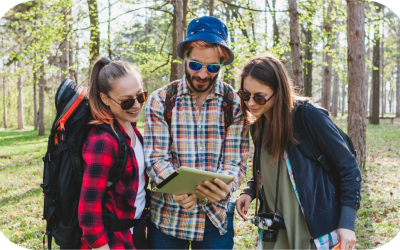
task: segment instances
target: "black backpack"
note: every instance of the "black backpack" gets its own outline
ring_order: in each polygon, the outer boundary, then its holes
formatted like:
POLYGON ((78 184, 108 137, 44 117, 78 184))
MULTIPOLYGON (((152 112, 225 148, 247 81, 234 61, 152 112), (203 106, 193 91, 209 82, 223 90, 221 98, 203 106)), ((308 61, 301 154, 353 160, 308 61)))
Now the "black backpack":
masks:
MULTIPOLYGON (((315 135, 308 130, 306 124, 304 117, 304 113, 303 109, 307 108, 308 102, 302 102, 298 104, 298 105, 294 114, 294 123, 296 126, 294 129, 296 139, 300 142, 297 146, 307 158, 321 163, 322 167, 328 175, 330 181, 338 192, 338 194, 340 190, 339 185, 339 180, 336 171, 332 169, 331 164, 328 159, 324 156, 322 152, 316 144, 315 135)), ((349 136, 345 133, 335 124, 333 124, 345 142, 349 150, 356 159, 357 157, 357 153, 351 140, 349 136)), ((326 110, 321 110, 328 114, 326 110)))
MULTIPOLYGON (((89 125, 88 122, 93 119, 89 106, 87 88, 79 85, 69 79, 65 79, 61 84, 58 89, 55 97, 56 117, 53 123, 48 141, 47 151, 43 159, 44 163, 43 182, 40 186, 42 187, 44 195, 44 205, 43 218, 47 222, 45 234, 48 236, 48 247, 50 250, 53 236, 56 244, 62 249, 79 249, 81 244, 82 231, 79 225, 78 218, 78 210, 79 200, 83 177, 83 167, 82 148, 89 132, 95 125, 89 125)), ((107 185, 107 190, 112 189, 121 177, 125 169, 128 156, 127 147, 124 136, 118 126, 113 125, 116 135, 110 126, 106 124, 96 126, 114 135, 118 143, 118 158, 109 175, 107 185)), ((141 219, 137 219, 117 220, 113 214, 103 214, 103 223, 108 232, 112 232, 125 230, 135 226, 135 231, 143 228, 143 223, 139 223, 148 219, 149 214, 144 211, 141 219)), ((145 236, 138 234, 136 238, 145 236)), ((43 238, 43 247, 45 242, 45 238, 43 238)))

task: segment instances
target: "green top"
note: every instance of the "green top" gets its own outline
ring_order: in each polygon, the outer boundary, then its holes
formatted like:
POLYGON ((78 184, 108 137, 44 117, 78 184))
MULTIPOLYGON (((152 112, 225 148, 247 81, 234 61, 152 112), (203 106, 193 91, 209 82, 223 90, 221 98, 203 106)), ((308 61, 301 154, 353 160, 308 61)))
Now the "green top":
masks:
MULTIPOLYGON (((281 170, 280 168, 277 214, 284 218, 286 229, 280 229, 278 233, 276 242, 263 242, 263 249, 316 249, 315 243, 310 240, 310 235, 304 215, 303 215, 297 199, 288 173, 286 161, 281 160, 281 170)), ((263 186, 264 208, 268 208, 270 212, 274 212, 275 206, 276 187, 278 164, 269 165, 272 160, 272 156, 265 150, 261 150, 260 158, 261 171, 260 176, 260 182, 263 186)))

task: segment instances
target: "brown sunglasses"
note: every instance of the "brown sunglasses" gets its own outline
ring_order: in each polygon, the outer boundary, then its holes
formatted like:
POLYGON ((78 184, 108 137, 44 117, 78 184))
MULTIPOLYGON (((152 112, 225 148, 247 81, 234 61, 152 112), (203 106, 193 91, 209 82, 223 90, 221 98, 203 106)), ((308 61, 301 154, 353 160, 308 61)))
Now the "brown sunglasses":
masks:
POLYGON ((121 106, 121 109, 126 110, 127 110, 131 109, 134 105, 136 100, 141 104, 145 102, 147 100, 148 96, 148 92, 146 91, 144 91, 135 98, 129 98, 125 100, 124 100, 120 103, 119 103, 109 96, 108 97, 121 106))
POLYGON ((275 92, 267 99, 265 99, 265 97, 261 95, 257 94, 255 96, 251 96, 250 93, 242 89, 241 88, 238 92, 239 97, 244 101, 249 101, 251 97, 256 103, 260 105, 264 105, 266 103, 274 96, 275 92))

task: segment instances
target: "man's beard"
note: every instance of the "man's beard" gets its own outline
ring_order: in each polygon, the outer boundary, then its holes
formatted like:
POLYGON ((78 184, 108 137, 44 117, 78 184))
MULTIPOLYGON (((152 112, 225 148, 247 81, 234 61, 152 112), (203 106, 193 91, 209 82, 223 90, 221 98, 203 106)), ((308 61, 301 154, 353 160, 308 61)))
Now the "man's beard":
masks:
POLYGON ((208 91, 216 81, 218 77, 218 72, 214 78, 208 77, 204 79, 202 79, 199 77, 190 75, 190 74, 187 67, 185 67, 185 73, 187 81, 189 84, 190 88, 194 91, 198 93, 202 93, 208 91), (205 81, 209 81, 209 83, 207 87, 203 89, 199 89, 194 86, 193 80, 198 80, 203 82, 205 81))

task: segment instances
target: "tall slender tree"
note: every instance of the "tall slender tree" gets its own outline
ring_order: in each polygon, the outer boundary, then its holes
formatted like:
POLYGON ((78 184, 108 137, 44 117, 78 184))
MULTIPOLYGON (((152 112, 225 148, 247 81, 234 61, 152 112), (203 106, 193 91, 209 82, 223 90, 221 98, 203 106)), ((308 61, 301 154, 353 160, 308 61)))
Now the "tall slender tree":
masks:
POLYGON ((365 94, 365 28, 364 24, 365 20, 365 14, 364 10, 365 2, 364 0, 347 0, 347 17, 348 54, 347 58, 348 62, 348 86, 349 92, 348 105, 349 109, 348 122, 348 134, 352 141, 358 153, 357 158, 358 165, 363 169, 365 165, 366 155, 366 137, 365 94))
MULTIPOLYGON (((18 124, 18 128, 19 130, 24 129, 24 107, 23 109, 24 104, 23 99, 24 101, 23 94, 23 89, 22 76, 22 72, 20 72, 18 78, 17 82, 18 96, 17 102, 18 124)), ((18 68, 21 69, 22 67, 21 62, 19 61, 16 63, 18 64, 18 68)))
MULTIPOLYGON (((374 37, 373 58, 373 62, 372 85, 373 96, 372 105, 372 111, 370 121, 371 124, 379 124, 379 113, 380 79, 380 26, 378 21, 376 20, 374 23, 374 37)), ((378 3, 375 3, 377 7, 376 11, 377 19, 380 20, 380 16, 382 5, 378 3)))
POLYGON ((396 117, 400 117, 400 20, 398 21, 397 38, 397 66, 396 91, 396 117))
POLYGON ((327 35, 326 39, 325 50, 325 62, 323 84, 323 94, 322 105, 326 110, 330 111, 331 101, 331 97, 332 65, 333 61, 332 52, 333 48, 332 37, 332 14, 334 1, 330 0, 328 6, 326 17, 324 21, 324 29, 327 35))
POLYGON ((299 14, 297 10, 297 0, 289 0, 290 23, 290 40, 292 59, 292 67, 294 84, 296 88, 299 93, 303 93, 303 85, 302 66, 302 62, 300 46, 299 35, 299 24, 298 22, 299 14))
POLYGON ((97 0, 87 0, 88 4, 90 21, 90 41, 89 45, 90 59, 90 64, 92 65, 95 59, 99 56, 100 52, 100 35, 99 26, 98 11, 98 7, 97 0))
POLYGON ((171 70, 170 81, 173 81, 178 79, 182 77, 184 70, 183 72, 184 67, 182 63, 179 60, 177 56, 177 45, 181 42, 183 41, 183 4, 182 0, 174 0, 173 2, 174 6, 173 29, 173 45, 172 43, 173 49, 172 55, 171 70))

